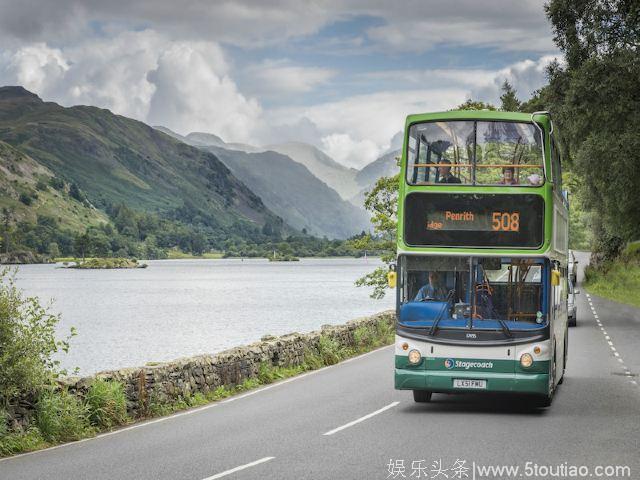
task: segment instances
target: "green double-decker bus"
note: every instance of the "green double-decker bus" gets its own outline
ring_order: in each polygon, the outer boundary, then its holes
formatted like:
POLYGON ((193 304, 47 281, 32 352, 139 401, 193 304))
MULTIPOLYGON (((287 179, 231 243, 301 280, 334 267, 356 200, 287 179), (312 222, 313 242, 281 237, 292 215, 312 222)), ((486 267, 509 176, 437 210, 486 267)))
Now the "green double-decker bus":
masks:
POLYGON ((396 289, 397 311, 395 354, 395 388, 412 391, 415 402, 430 402, 433 393, 506 392, 529 394, 535 397, 535 403, 545 406, 550 404, 558 384, 562 382, 568 353, 567 304, 568 204, 561 182, 561 162, 551 117, 546 111, 532 114, 487 111, 453 111, 449 112, 410 115, 406 122, 399 191, 396 272, 389 277, 396 289))

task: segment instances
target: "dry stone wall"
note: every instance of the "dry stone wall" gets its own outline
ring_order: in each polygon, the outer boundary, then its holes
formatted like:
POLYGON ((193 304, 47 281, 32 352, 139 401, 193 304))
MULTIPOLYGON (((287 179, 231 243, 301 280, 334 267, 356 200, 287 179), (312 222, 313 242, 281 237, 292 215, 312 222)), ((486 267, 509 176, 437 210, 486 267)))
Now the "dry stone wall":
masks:
POLYGON ((278 337, 266 336, 259 342, 244 346, 237 347, 212 355, 201 355, 140 367, 101 372, 91 377, 67 377, 60 382, 71 391, 81 395, 85 393, 94 378, 99 378, 121 382, 124 386, 129 414, 136 416, 142 414, 149 402, 167 402, 199 392, 205 394, 222 386, 228 387, 240 384, 245 380, 257 377, 261 363, 269 366, 292 367, 303 363, 307 352, 317 352, 321 335, 328 337, 345 347, 355 347, 354 332, 360 327, 374 328, 381 321, 393 326, 395 319, 394 311, 387 311, 378 314, 353 320, 341 325, 334 326, 326 325, 319 330, 304 334, 293 333, 278 337))

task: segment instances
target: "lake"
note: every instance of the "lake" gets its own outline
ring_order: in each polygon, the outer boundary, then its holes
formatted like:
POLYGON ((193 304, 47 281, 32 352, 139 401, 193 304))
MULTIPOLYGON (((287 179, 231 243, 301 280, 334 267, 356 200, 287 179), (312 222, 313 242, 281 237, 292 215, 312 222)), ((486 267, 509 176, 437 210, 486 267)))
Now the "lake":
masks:
POLYGON ((60 334, 64 334, 73 325, 79 333, 73 340, 69 354, 60 358, 63 366, 69 369, 79 367, 81 374, 130 366, 140 366, 150 361, 166 361, 181 357, 204 353, 212 353, 258 340, 265 334, 281 335, 286 333, 312 331, 325 324, 339 324, 358 317, 393 308, 394 296, 389 294, 382 301, 369 298, 372 289, 354 286, 354 281, 381 264, 379 259, 332 258, 328 259, 303 259, 299 262, 269 262, 263 259, 179 260, 148 261, 148 269, 112 270, 88 270, 62 269, 55 265, 26 265, 19 268, 16 283, 29 295, 37 295, 43 303, 53 299, 52 311, 61 313, 60 334))

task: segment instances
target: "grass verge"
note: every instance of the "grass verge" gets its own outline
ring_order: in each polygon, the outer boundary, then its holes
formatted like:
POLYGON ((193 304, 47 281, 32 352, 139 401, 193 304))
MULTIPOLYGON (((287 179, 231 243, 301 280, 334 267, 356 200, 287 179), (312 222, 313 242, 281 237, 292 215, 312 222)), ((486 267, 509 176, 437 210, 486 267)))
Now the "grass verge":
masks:
POLYGON ((589 292, 618 302, 640 307, 640 242, 632 242, 626 246, 618 259, 612 261, 604 262, 597 268, 590 266, 585 267, 585 280, 584 285, 589 292))
POLYGON ((640 265, 629 264, 619 261, 615 261, 608 265, 597 269, 588 267, 585 271, 585 286, 590 293, 623 303, 635 306, 640 308, 640 265))
POLYGON ((240 385, 222 386, 205 393, 200 392, 169 401, 165 400, 159 395, 151 393, 144 415, 134 419, 127 414, 124 390, 120 383, 97 379, 93 381, 86 395, 82 398, 63 390, 44 390, 39 397, 33 421, 23 429, 11 431, 7 429, 6 413, 0 410, 0 456, 8 456, 44 448, 69 441, 86 438, 141 420, 169 415, 184 410, 209 404, 258 387, 337 363, 346 359, 392 343, 394 339, 394 328, 382 319, 372 327, 360 326, 354 332, 354 347, 345 347, 330 337, 321 335, 317 348, 306 351, 303 364, 285 367, 261 364, 255 377, 246 379, 240 385))

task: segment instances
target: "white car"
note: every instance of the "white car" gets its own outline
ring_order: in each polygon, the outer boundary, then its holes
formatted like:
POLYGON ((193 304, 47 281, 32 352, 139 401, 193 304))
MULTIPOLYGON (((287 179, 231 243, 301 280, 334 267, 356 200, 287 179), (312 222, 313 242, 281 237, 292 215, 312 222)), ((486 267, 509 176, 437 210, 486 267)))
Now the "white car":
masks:
POLYGON ((575 258, 574 252, 571 250, 569 251, 568 260, 568 271, 569 279, 573 282, 574 286, 577 282, 577 270, 578 272, 577 266, 578 262, 575 258))
POLYGON ((568 297, 567 301, 568 317, 568 326, 577 326, 577 309, 576 305, 575 296, 581 292, 575 288, 574 284, 570 278, 568 284, 568 297))

